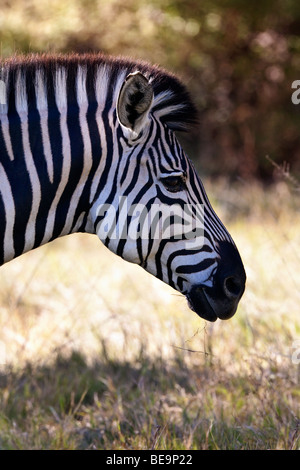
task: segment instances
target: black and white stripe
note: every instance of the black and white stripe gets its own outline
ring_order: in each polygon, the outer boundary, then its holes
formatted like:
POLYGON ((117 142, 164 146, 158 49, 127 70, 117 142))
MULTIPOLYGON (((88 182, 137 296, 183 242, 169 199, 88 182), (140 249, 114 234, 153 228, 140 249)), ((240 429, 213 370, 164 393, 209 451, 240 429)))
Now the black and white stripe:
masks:
MULTIPOLYGON (((150 210, 152 205, 159 203, 165 206, 188 204, 192 208, 199 204, 204 204, 204 237, 199 249, 187 249, 184 240, 165 239, 153 240, 150 236, 146 239, 112 238, 109 232, 100 237, 109 248, 125 259, 139 264, 153 274, 188 296, 192 308, 207 319, 228 318, 235 309, 244 289, 245 275, 239 255, 229 234, 212 209, 202 184, 191 163, 185 155, 174 134, 174 130, 184 130, 196 121, 196 111, 184 86, 172 75, 160 69, 141 62, 109 58, 99 55, 35 56, 15 57, 1 63, 0 80, 5 93, 0 109, 0 265, 55 238, 74 232, 101 233, 104 216, 98 213, 101 204, 109 204, 116 209, 117 225, 124 215, 118 201, 125 197, 129 205, 141 204, 150 210), (184 188, 178 187, 175 192, 164 183, 170 178, 184 178, 184 188), (224 259, 230 268, 224 268, 224 259)), ((126 222, 132 230, 135 219, 127 215, 126 222)))

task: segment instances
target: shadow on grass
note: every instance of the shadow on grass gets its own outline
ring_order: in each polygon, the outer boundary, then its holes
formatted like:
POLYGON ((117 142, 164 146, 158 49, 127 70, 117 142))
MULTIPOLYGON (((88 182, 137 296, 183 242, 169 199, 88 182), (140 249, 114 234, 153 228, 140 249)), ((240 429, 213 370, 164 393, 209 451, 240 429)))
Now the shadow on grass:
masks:
POLYGON ((89 363, 81 352, 73 351, 66 357, 58 355, 55 361, 51 366, 28 363, 22 370, 16 371, 8 367, 0 376, 0 390, 8 393, 6 400, 6 409, 9 417, 16 420, 23 419, 27 411, 20 409, 23 399, 37 400, 40 406, 53 407, 63 414, 72 412, 79 402, 83 405, 90 405, 94 403, 96 396, 99 400, 107 398, 108 393, 116 398, 119 393, 126 393, 129 398, 138 393, 142 394, 147 389, 149 393, 159 387, 162 395, 179 387, 184 389, 188 393, 192 393, 195 385, 189 369, 180 356, 167 363, 158 358, 152 359, 144 355, 136 359, 133 363, 122 359, 110 359, 106 353, 100 358, 89 363))
POLYGON ((216 365, 188 363, 180 352, 167 362, 159 358, 151 359, 143 353, 133 363, 120 359, 111 359, 105 351, 97 361, 90 364, 81 353, 74 351, 67 357, 58 356, 52 366, 28 364, 19 372, 8 368, 0 375, 0 448, 5 449, 227 449, 250 449, 295 448, 299 445, 299 418, 296 411, 299 403, 293 383, 285 381, 285 394, 278 388, 286 371, 281 370, 277 380, 273 373, 273 383, 270 385, 269 377, 250 373, 246 375, 233 375, 216 365))

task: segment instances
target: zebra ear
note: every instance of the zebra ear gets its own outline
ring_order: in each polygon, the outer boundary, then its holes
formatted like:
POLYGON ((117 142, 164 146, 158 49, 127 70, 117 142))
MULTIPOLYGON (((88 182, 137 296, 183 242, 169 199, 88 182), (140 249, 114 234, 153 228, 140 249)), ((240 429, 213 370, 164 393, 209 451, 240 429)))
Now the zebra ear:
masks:
POLYGON ((148 118, 148 112, 152 104, 153 98, 153 89, 147 78, 141 72, 136 72, 128 75, 123 84, 119 94, 117 105, 117 113, 119 121, 122 125, 138 134, 141 130, 148 118))

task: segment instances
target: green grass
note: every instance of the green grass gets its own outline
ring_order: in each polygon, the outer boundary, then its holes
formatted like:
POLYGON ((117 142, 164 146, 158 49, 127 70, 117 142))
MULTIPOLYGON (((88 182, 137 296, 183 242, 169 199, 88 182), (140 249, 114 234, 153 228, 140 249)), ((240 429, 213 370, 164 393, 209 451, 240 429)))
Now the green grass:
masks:
POLYGON ((159 359, 152 360, 142 351, 136 363, 103 357, 89 366, 81 353, 74 352, 67 358, 58 357, 52 366, 33 367, 29 365, 20 372, 7 371, 1 378, 1 448, 12 449, 229 449, 294 449, 299 447, 299 421, 296 415, 299 402, 299 389, 291 372, 274 364, 269 372, 263 371, 261 362, 254 367, 254 360, 249 370, 239 374, 227 373, 221 364, 192 366, 180 355, 167 362, 159 359))
POLYGON ((292 362, 293 342, 300 339, 299 299, 300 295, 300 259, 298 251, 300 236, 299 197, 282 184, 269 193, 257 186, 232 188, 222 185, 212 189, 208 183, 208 190, 214 194, 214 203, 237 243, 245 263, 247 274, 247 289, 236 315, 230 321, 208 324, 188 309, 184 298, 136 266, 127 263, 108 252, 94 236, 73 235, 25 255, 0 269, 0 339, 4 361, 0 375, 0 449, 300 449, 300 366, 292 362))

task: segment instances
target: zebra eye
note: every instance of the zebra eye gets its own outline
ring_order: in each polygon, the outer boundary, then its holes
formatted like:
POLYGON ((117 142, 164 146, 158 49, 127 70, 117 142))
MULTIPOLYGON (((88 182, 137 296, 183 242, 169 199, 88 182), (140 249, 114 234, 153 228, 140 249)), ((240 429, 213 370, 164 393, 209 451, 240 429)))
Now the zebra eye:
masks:
POLYGON ((162 182, 166 189, 171 192, 178 192, 186 188, 186 187, 185 181, 186 179, 184 175, 173 175, 175 176, 170 176, 162 178, 161 179, 162 182))

